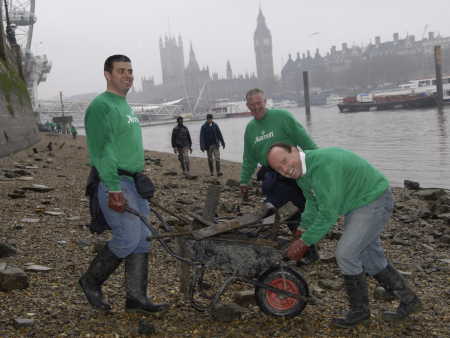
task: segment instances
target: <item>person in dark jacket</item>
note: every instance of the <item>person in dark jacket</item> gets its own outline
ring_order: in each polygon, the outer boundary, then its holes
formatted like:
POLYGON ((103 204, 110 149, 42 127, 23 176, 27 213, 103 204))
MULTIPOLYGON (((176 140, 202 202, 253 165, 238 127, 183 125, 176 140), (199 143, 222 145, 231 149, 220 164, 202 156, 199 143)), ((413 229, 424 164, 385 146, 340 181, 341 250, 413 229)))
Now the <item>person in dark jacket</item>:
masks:
POLYGON ((188 129, 183 123, 183 117, 179 116, 177 119, 177 125, 173 128, 171 140, 172 145, 175 154, 178 154, 178 158, 180 162, 182 170, 184 175, 190 175, 189 151, 192 154, 192 143, 190 134, 188 129))
POLYGON ((215 163, 217 176, 221 176, 223 175, 220 169, 220 153, 219 149, 220 143, 224 149, 225 145, 221 131, 219 127, 213 120, 213 114, 207 114, 206 121, 201 128, 200 137, 200 147, 202 152, 207 151, 208 163, 210 172, 212 177, 214 174, 214 161, 215 163))

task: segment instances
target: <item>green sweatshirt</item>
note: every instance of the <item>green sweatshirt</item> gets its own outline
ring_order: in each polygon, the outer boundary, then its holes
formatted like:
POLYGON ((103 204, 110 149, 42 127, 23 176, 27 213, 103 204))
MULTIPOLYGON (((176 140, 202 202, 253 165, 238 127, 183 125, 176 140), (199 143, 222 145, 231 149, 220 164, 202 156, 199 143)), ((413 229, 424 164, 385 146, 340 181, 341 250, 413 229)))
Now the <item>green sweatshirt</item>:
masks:
POLYGON ((95 167, 99 173, 101 181, 105 184, 110 191, 120 191, 120 179, 117 172, 119 168, 134 173, 144 170, 144 155, 141 130, 138 118, 134 114, 131 108, 124 97, 108 92, 104 92, 95 98, 87 108, 84 121, 85 125, 88 149, 91 165, 95 167))
POLYGON ((389 188, 389 183, 385 176, 364 159, 350 151, 335 147, 305 151, 306 174, 297 179, 297 184, 303 191, 306 201, 306 206, 301 218, 300 227, 307 230, 302 235, 303 241, 308 245, 314 244, 324 237, 335 224, 339 217, 348 213, 355 209, 366 205, 376 200, 389 188))
POLYGON ((267 166, 267 152, 271 145, 281 142, 300 147, 304 150, 315 149, 319 147, 314 143, 300 123, 296 120, 292 114, 287 111, 271 109, 266 111, 263 119, 259 120, 253 119, 247 124, 244 136, 244 146, 243 161, 241 169, 240 180, 240 184, 248 184, 255 169, 258 163, 267 166))

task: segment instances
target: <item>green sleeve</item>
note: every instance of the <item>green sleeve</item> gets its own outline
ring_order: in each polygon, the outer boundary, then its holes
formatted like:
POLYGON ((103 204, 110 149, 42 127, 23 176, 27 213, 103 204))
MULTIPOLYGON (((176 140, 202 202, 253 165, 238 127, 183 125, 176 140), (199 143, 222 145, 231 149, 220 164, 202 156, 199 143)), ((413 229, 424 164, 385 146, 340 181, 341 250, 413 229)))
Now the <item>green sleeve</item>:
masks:
POLYGON ((258 162, 257 161, 254 157, 251 150, 250 146, 251 142, 248 136, 247 129, 244 136, 244 147, 243 160, 241 168, 240 181, 241 184, 248 184, 250 181, 251 177, 254 172, 258 162))
POLYGON ((318 147, 313 141, 302 125, 298 121, 292 114, 286 111, 286 118, 284 121, 285 125, 284 125, 291 140, 298 146, 303 150, 308 150, 317 149, 318 147))
POLYGON ((325 175, 321 175, 316 178, 316 187, 311 198, 307 201, 304 213, 302 215, 301 227, 307 230, 302 234, 302 240, 308 245, 314 244, 321 240, 335 224, 339 217, 338 206, 339 201, 338 196, 337 182, 331 172, 326 167, 325 171, 325 175))
POLYGON ((117 161, 113 147, 113 138, 111 120, 108 116, 109 109, 107 105, 102 103, 97 105, 91 109, 88 109, 86 116, 86 133, 89 151, 91 158, 91 162, 96 168, 98 170, 101 181, 105 184, 110 191, 121 191, 120 184, 120 179, 117 171, 118 169, 117 161))

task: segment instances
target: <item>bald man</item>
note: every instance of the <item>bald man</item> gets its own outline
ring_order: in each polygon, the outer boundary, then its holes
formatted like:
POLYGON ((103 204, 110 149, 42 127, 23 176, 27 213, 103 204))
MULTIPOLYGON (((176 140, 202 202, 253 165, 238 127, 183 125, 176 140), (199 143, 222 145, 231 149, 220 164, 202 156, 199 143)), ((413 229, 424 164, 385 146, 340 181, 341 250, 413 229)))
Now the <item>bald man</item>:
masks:
POLYGON ((302 258, 311 246, 323 238, 333 227, 340 216, 345 216, 344 231, 337 245, 336 254, 337 263, 343 275, 346 292, 350 303, 350 309, 344 318, 337 318, 332 321, 333 326, 348 328, 368 320, 370 316, 366 274, 373 277, 390 293, 401 300, 396 312, 383 312, 383 318, 388 321, 400 320, 421 309, 421 302, 415 293, 410 289, 401 275, 386 259, 380 240, 380 234, 390 218, 394 204, 388 181, 384 175, 364 159, 350 151, 335 147, 304 151, 284 143, 276 143, 269 148, 267 158, 269 165, 283 176, 294 179, 303 192, 306 200, 306 206, 299 225, 299 230, 304 232, 290 244, 286 255, 291 259, 297 261, 302 258))

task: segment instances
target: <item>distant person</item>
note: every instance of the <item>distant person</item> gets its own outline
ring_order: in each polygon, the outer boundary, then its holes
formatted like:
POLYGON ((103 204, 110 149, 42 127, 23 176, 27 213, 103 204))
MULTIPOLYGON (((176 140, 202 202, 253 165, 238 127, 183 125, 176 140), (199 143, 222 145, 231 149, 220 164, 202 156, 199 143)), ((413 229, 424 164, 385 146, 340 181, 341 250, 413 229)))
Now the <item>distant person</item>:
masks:
POLYGON ((98 190, 98 199, 102 213, 112 232, 112 239, 101 249, 79 281, 89 303, 95 308, 108 311, 112 308, 104 301, 101 286, 125 259, 126 311, 139 312, 158 312, 167 308, 167 304, 154 304, 147 297, 150 242, 146 238, 152 234, 144 223, 136 216, 124 211, 127 206, 136 210, 148 220, 150 213, 149 202, 138 193, 135 185, 134 176, 144 170, 144 154, 140 122, 125 98, 133 83, 133 71, 131 61, 126 55, 112 55, 104 62, 104 74, 107 85, 106 91, 99 95, 92 101, 87 109, 85 117, 86 136, 90 161, 92 167, 91 174, 98 172, 99 179, 98 190))
POLYGON ((77 131, 76 127, 72 125, 70 131, 73 137, 73 139, 76 139, 77 135, 77 131))
POLYGON ((213 120, 213 114, 207 114, 206 118, 206 122, 202 125, 200 133, 200 148, 202 152, 207 151, 208 163, 211 176, 215 175, 214 174, 214 161, 215 163, 217 176, 222 176, 220 165, 220 152, 219 148, 221 144, 224 150, 225 144, 221 131, 219 127, 213 120))
POLYGON ((312 245, 321 240, 335 225, 340 216, 344 216, 344 231, 338 242, 335 255, 337 263, 343 275, 345 288, 350 304, 350 309, 344 318, 339 318, 332 321, 333 326, 348 328, 370 319, 368 292, 366 274, 375 278, 386 291, 396 296, 401 301, 396 312, 383 312, 383 318, 388 321, 400 320, 421 309, 421 302, 417 296, 409 287, 401 275, 387 260, 381 245, 380 235, 392 214, 394 203, 389 183, 385 176, 364 159, 350 151, 334 147, 302 151, 295 147, 285 143, 276 143, 269 148, 267 156, 269 165, 280 174, 295 181, 302 190, 306 199, 306 206, 298 230, 304 234, 292 241, 287 251, 287 256, 291 259, 297 261, 302 258, 312 245))
MULTIPOLYGON (((244 148, 243 159, 240 176, 240 187, 243 198, 247 199, 249 188, 249 183, 258 163, 262 165, 257 176, 262 182, 262 189, 266 198, 265 205, 260 213, 268 215, 273 214, 275 208, 279 208, 290 201, 299 208, 299 213, 294 219, 298 219, 305 206, 305 201, 302 192, 294 180, 281 176, 270 167, 267 162, 267 152, 271 145, 278 142, 284 142, 294 146, 298 146, 305 150, 318 148, 303 127, 291 113, 285 110, 266 108, 266 94, 260 89, 256 88, 248 91, 246 95, 247 106, 254 118, 246 126, 244 137, 244 148)), ((303 263, 309 263, 318 259, 318 255, 314 246, 303 263)), ((295 227, 291 227, 291 231, 295 232, 295 227)))
POLYGON ((171 143, 175 154, 178 154, 178 158, 184 175, 189 176, 190 174, 190 168, 189 153, 192 153, 192 143, 190 134, 188 129, 183 123, 183 117, 179 116, 177 119, 177 125, 173 129, 171 139, 171 143))

